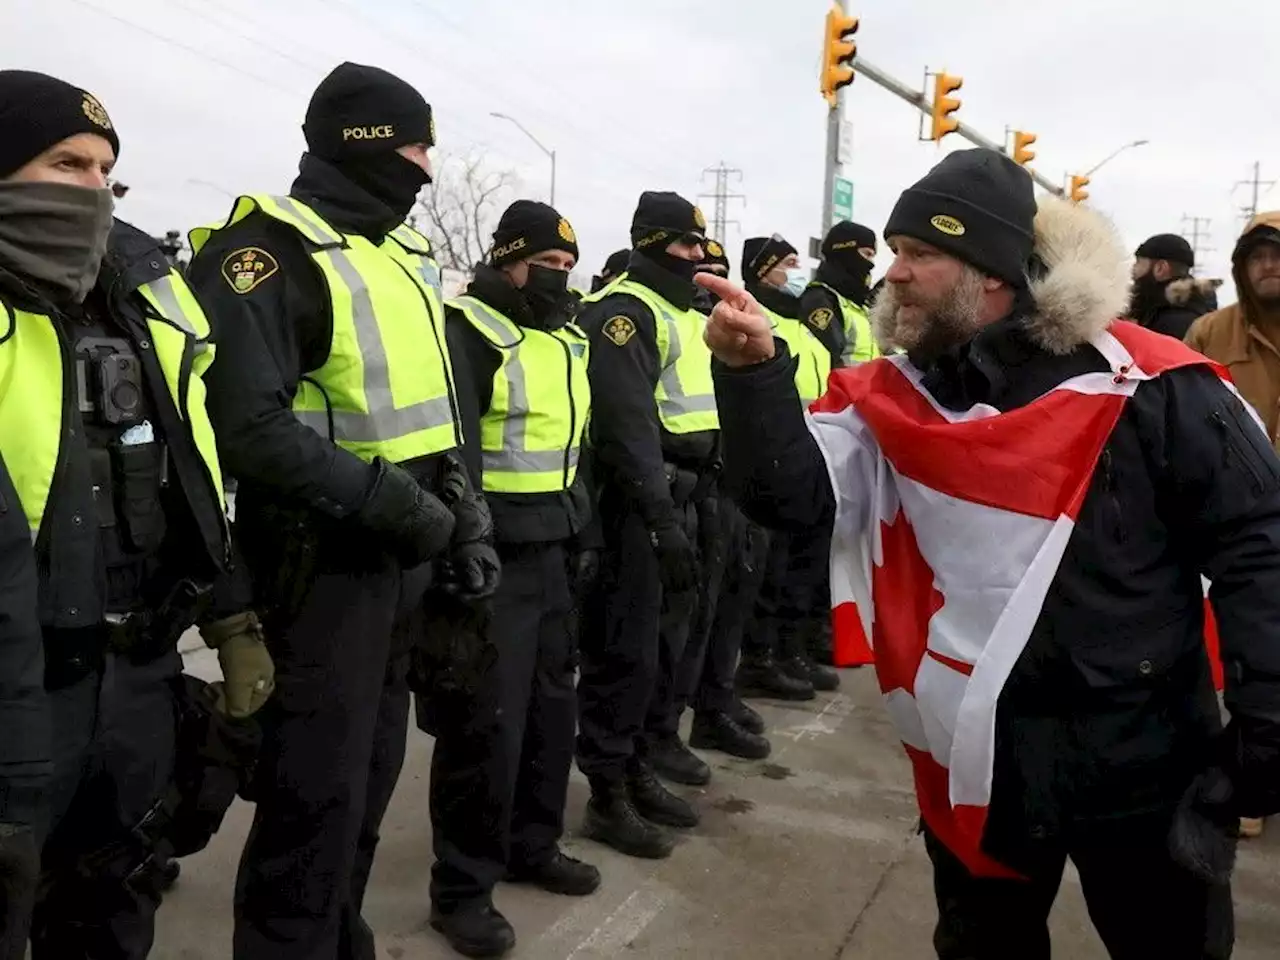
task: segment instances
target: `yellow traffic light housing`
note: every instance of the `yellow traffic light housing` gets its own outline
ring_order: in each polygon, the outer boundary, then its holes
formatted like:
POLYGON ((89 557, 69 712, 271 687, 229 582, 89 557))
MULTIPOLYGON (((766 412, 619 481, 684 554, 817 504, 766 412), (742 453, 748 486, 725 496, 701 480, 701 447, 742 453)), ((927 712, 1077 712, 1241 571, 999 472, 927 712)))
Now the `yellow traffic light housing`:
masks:
POLYGON ((949 75, 941 71, 935 77, 935 85, 932 115, 931 140, 940 141, 945 135, 955 132, 959 126, 959 120, 951 116, 961 107, 961 101, 948 95, 962 87, 963 81, 961 77, 949 75))
POLYGON ((1090 183, 1090 178, 1086 176, 1074 175, 1070 177, 1070 199, 1076 203, 1082 203, 1088 198, 1089 194, 1084 188, 1090 183))
POLYGON ((856 55, 856 45, 852 39, 858 28, 859 22, 857 18, 846 15, 838 6, 832 6, 826 17, 820 90, 832 109, 837 106, 837 91, 853 82, 855 71, 850 64, 856 55))
POLYGON ((1014 131, 1014 146, 1013 159, 1020 165, 1025 166, 1035 158, 1036 153, 1028 148, 1038 140, 1036 134, 1020 131, 1014 131))

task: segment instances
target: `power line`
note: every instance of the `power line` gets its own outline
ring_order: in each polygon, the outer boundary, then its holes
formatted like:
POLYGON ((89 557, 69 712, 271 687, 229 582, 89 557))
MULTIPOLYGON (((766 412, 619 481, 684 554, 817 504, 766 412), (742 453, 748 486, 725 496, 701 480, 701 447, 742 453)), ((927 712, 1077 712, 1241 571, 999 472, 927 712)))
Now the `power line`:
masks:
POLYGON ((728 167, 722 160, 717 167, 703 169, 703 180, 709 174, 715 175, 715 191, 710 194, 700 194, 699 198, 711 198, 715 202, 712 220, 712 235, 723 245, 727 239, 727 229, 729 224, 739 225, 737 221, 732 221, 727 218, 729 200, 742 200, 745 206, 746 198, 744 194, 730 192, 729 183, 731 177, 740 183, 743 175, 740 169, 728 167))
POLYGON ((1210 218, 1184 215, 1181 219, 1182 226, 1181 235, 1191 243, 1194 258, 1197 263, 1201 262, 1201 254, 1213 253, 1212 248, 1201 246, 1201 239, 1210 237, 1210 218), (1190 225, 1190 233, 1187 227, 1188 221, 1190 225))
POLYGON ((170 0, 170 3, 208 23, 259 48, 264 49, 282 59, 304 68, 309 72, 328 70, 330 65, 301 59, 275 45, 269 43, 241 30, 235 29, 222 20, 210 15, 200 8, 190 5, 182 0, 170 0))
POLYGON ((1251 199, 1248 205, 1240 208, 1243 219, 1247 221, 1252 220, 1257 214, 1259 198, 1263 188, 1269 189, 1275 185, 1276 181, 1261 181, 1260 162, 1255 160, 1253 167, 1253 174, 1251 179, 1237 182, 1233 189, 1233 193, 1242 186, 1251 187, 1251 199))

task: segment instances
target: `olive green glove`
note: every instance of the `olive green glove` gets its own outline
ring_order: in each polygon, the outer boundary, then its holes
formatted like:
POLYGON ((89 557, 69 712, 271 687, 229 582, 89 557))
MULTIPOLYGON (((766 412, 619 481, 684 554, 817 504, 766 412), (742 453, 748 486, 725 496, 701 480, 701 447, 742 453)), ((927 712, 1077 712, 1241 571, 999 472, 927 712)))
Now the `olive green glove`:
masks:
POLYGON ((216 650, 224 680, 218 697, 217 710, 232 718, 246 718, 257 712, 274 691, 274 664, 264 641, 264 631, 255 613, 247 611, 203 625, 199 629, 207 646, 216 650))

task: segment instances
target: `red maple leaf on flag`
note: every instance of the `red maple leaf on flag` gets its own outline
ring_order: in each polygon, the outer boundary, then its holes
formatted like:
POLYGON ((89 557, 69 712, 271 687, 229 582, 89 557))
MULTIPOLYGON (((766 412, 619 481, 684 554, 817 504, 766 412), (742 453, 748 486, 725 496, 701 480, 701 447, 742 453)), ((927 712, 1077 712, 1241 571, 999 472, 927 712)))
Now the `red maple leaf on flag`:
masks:
POLYGON ((944 604, 945 598, 936 588, 934 571, 922 555, 913 528, 900 506, 891 523, 881 523, 882 564, 874 565, 872 573, 874 605, 873 640, 877 673, 883 694, 901 688, 914 696, 915 679, 926 652, 930 620, 944 604))

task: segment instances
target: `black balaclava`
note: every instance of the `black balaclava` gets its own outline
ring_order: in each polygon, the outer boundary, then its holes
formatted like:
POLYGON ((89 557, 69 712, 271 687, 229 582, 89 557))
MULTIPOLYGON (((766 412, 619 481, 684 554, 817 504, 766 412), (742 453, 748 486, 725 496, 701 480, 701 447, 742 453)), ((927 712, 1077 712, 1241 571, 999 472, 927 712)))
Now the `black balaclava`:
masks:
MULTIPOLYGON (((573 227, 553 207, 536 201, 516 200, 503 214, 495 231, 489 262, 496 269, 548 250, 562 250, 577 258, 579 252, 573 227)), ((569 313, 568 272, 536 264, 528 264, 528 280, 520 291, 532 314, 535 327, 542 329, 557 329, 567 321, 569 313)))
POLYGON ((645 191, 641 196, 631 225, 631 237, 635 250, 669 273, 691 284, 698 263, 673 256, 666 251, 667 246, 685 236, 695 237, 701 242, 705 240, 706 220, 699 208, 674 192, 645 191))
POLYGON ((309 104, 303 128, 310 153, 326 161, 401 217, 407 217, 422 187, 431 182, 430 176, 418 166, 395 151, 400 146, 417 143, 435 144, 435 130, 432 109, 419 92, 403 80, 379 68, 347 62, 334 69, 317 88, 309 104))

